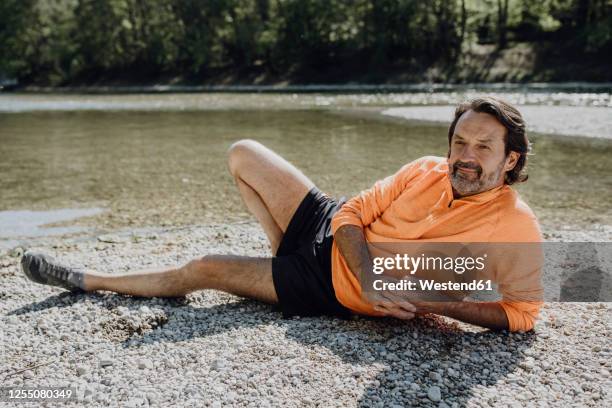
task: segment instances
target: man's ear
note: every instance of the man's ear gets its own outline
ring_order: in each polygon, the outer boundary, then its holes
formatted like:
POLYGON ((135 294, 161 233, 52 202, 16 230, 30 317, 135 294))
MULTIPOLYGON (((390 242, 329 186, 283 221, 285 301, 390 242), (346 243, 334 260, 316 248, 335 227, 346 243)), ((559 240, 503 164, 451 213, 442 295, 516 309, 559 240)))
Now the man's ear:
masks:
POLYGON ((506 159, 506 163, 504 167, 504 169, 507 173, 507 171, 511 171, 516 165, 520 157, 520 153, 511 150, 506 159))

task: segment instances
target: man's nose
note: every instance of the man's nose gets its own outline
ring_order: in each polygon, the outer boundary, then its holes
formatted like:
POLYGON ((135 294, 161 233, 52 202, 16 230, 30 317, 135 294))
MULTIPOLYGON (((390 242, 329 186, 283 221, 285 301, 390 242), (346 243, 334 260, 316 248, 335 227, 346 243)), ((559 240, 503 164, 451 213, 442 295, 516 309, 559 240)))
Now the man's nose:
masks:
POLYGON ((465 145, 463 151, 462 149, 460 160, 464 162, 477 162, 476 157, 474 149, 470 146, 469 145, 465 145))

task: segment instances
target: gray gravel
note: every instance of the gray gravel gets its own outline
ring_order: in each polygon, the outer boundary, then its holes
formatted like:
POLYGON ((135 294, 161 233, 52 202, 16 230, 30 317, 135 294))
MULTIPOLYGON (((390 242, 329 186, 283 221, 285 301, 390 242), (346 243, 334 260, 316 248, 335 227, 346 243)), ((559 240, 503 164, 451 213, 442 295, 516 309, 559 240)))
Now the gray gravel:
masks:
MULTIPOLYGON (((181 299, 140 299, 105 293, 90 295, 72 295, 55 288, 36 285, 26 280, 18 268, 19 248, 0 255, 0 377, 4 386, 75 386, 82 401, 94 406, 272 406, 423 406, 427 407, 534 406, 612 406, 610 331, 612 324, 610 303, 547 303, 534 333, 496 334, 446 318, 424 317, 408 322, 359 318, 346 321, 332 318, 298 318, 285 320, 267 305, 212 291, 202 291, 181 299), (41 364, 38 368, 20 371, 41 364)), ((263 256, 269 251, 264 234, 252 223, 114 233, 100 237, 40 238, 30 242, 30 248, 51 254, 66 263, 111 273, 137 268, 180 263, 208 253, 234 253, 263 256)), ((39 406, 33 403, 18 406, 39 406)))

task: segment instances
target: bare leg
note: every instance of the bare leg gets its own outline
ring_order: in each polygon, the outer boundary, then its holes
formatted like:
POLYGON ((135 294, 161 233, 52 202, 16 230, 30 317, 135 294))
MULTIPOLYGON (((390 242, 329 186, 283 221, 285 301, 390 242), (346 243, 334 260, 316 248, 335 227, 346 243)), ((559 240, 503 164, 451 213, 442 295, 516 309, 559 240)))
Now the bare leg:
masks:
POLYGON ((233 144, 229 150, 228 165, 231 173, 234 177, 243 200, 248 209, 257 219, 262 226, 270 242, 273 254, 275 254, 290 221, 297 208, 310 189, 314 188, 314 183, 290 163, 274 152, 257 142, 250 140, 242 140, 233 144))
MULTIPOLYGON (((109 275, 91 272, 80 275, 71 272, 77 283, 68 284, 69 289, 75 285, 87 291, 106 290, 118 293, 147 297, 166 297, 181 296, 199 289, 216 289, 237 295, 256 299, 270 303, 278 302, 272 278, 272 258, 258 258, 224 255, 213 255, 194 260, 183 266, 109 275)), ((268 237, 274 254, 275 254, 291 219, 303 199, 315 185, 296 168, 274 152, 257 142, 250 140, 243 140, 233 144, 229 151, 229 168, 236 181, 239 190, 246 205, 259 221, 268 237)), ((28 261, 24 270, 33 269, 28 276, 33 280, 42 283, 49 283, 40 278, 36 265, 28 261), (32 272, 39 277, 31 278, 32 272)), ((56 278, 65 280, 68 272, 64 269, 58 273, 56 278)), ((63 280, 60 285, 65 287, 63 280)))
POLYGON ((268 209, 261 198, 256 191, 241 179, 236 176, 235 181, 243 201, 248 209, 255 217, 259 222, 263 229, 267 237, 270 244, 272 254, 276 254, 284 233, 271 215, 268 209))
POLYGON ((146 297, 174 297, 181 296, 200 289, 216 289, 240 296, 251 298, 270 303, 277 303, 278 301, 272 278, 271 258, 258 258, 227 255, 210 255, 190 262, 182 267, 151 270, 109 275, 92 272, 86 273, 84 277, 85 291, 107 290, 118 293, 146 297))

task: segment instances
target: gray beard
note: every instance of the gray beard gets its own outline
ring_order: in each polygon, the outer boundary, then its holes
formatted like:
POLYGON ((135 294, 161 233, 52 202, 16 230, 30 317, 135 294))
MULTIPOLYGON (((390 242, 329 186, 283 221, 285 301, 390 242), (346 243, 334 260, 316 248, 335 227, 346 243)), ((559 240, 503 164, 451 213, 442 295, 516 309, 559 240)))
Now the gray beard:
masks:
POLYGON ((502 172, 505 163, 504 159, 500 164, 496 170, 490 174, 480 178, 473 180, 466 178, 458 171, 453 174, 453 167, 449 166, 449 176, 452 186, 460 195, 465 196, 477 194, 491 189, 494 187, 502 172))

